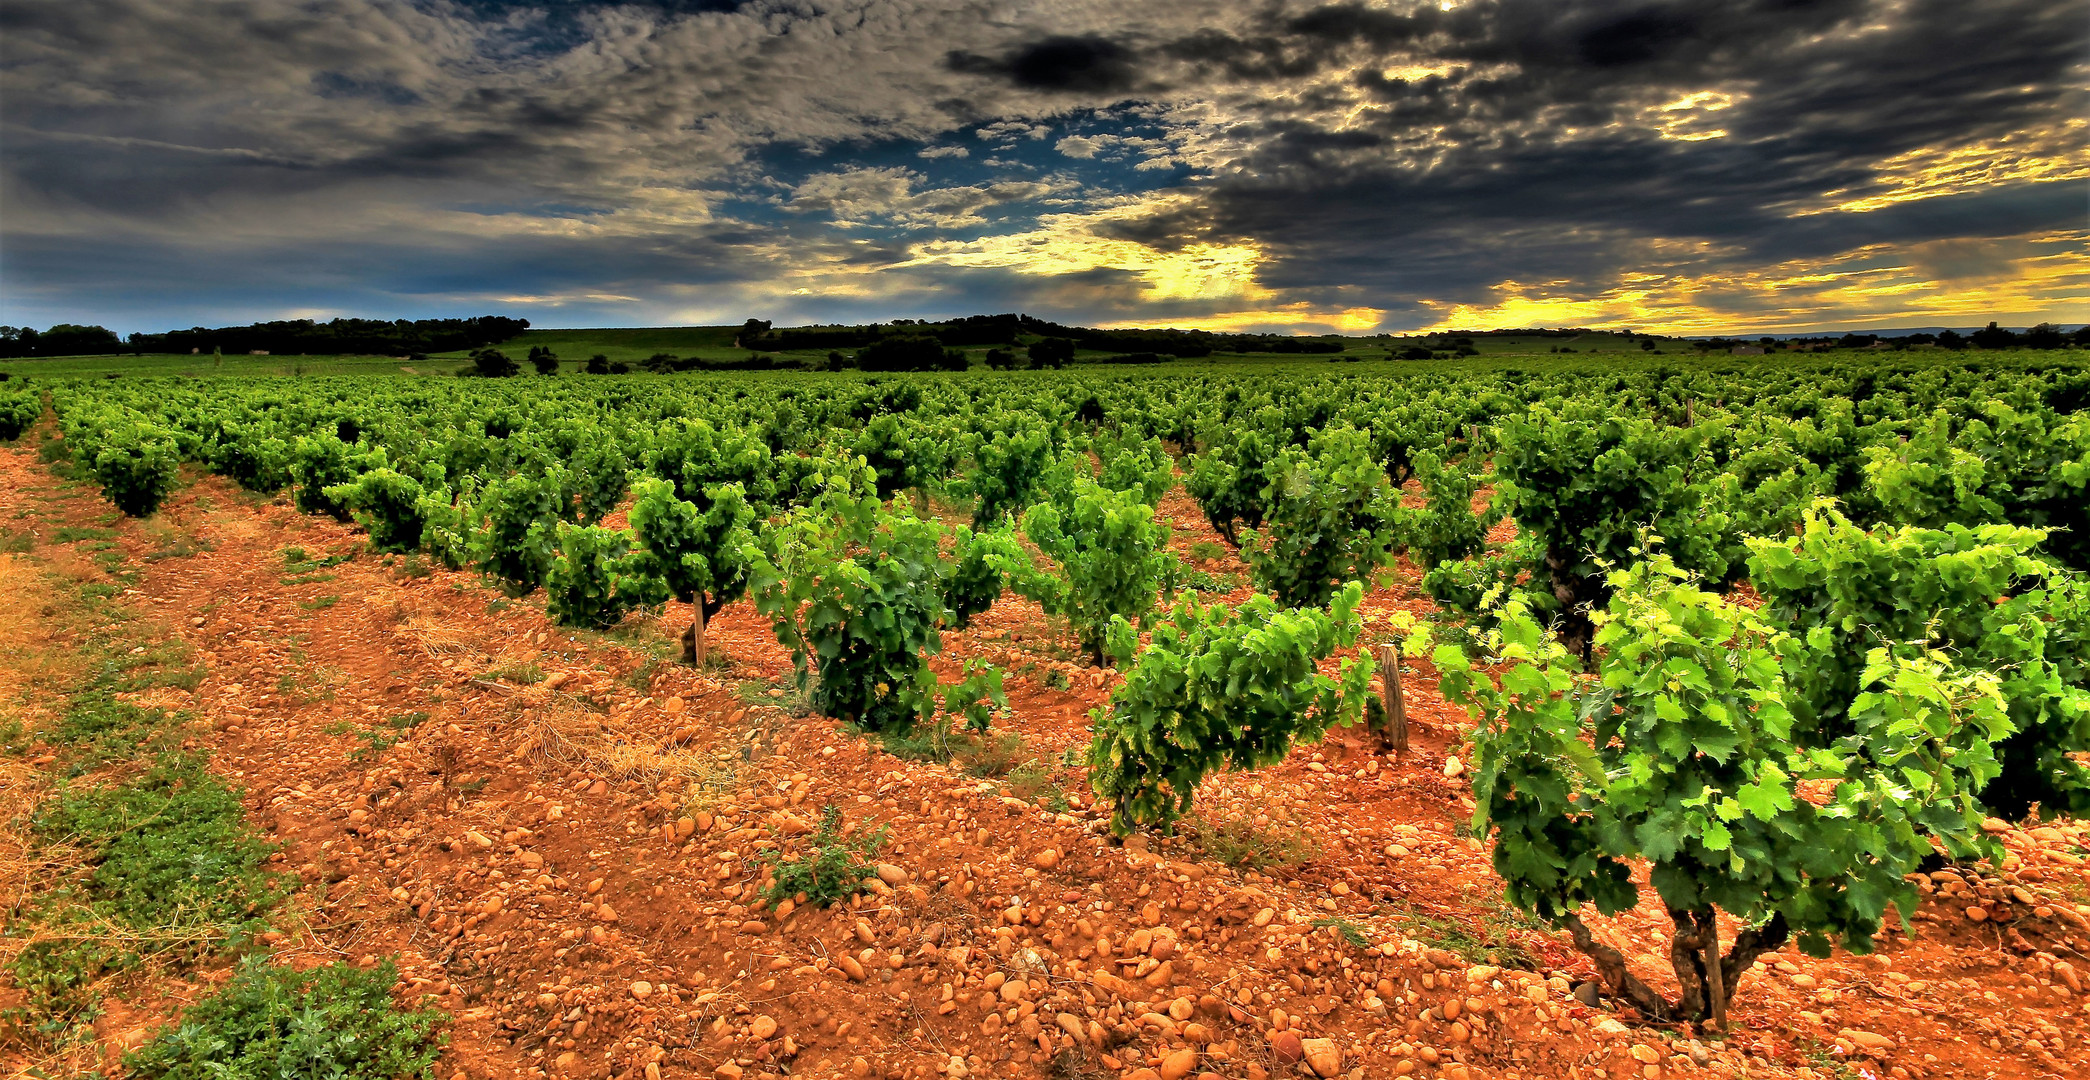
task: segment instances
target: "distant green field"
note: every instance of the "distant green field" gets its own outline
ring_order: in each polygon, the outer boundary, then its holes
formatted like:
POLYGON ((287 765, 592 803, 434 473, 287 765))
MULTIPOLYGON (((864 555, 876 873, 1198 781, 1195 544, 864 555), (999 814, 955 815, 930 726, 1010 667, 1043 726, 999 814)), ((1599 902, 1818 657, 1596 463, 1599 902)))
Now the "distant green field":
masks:
MULTIPOLYGON (((454 351, 411 362, 396 357, 341 355, 286 356, 156 354, 0 359, 0 371, 26 377, 68 377, 106 375, 227 376, 252 377, 314 375, 452 375, 468 365, 468 352, 454 351)), ((598 354, 631 366, 660 352, 714 363, 743 360, 754 354, 732 345, 739 328, 730 326, 529 330, 498 347, 520 362, 536 346, 548 347, 560 358, 564 375, 578 375, 589 358, 598 354)), ((1592 332, 1568 338, 1533 335, 1486 335, 1472 337, 1472 347, 1484 357, 1546 356, 1563 347, 1582 354, 1605 353, 1620 357, 1646 355, 1631 335, 1592 332)), ((1388 360, 1390 353, 1427 340, 1419 338, 1342 338, 1344 352, 1329 354, 1216 353, 1209 357, 1170 361, 1165 367, 1211 364, 1317 365, 1335 362, 1388 360)), ((826 361, 827 349, 801 349, 766 353, 780 364, 817 367, 826 361)), ((1076 366, 1105 360, 1114 354, 1080 349, 1074 358, 1076 366)), ((1663 340, 1659 355, 1692 352, 1684 341, 1663 340)), ((975 367, 983 366, 988 345, 965 348, 975 367)), ((1019 352, 1032 338, 1025 336, 1016 348, 1019 352)))
POLYGON ((182 376, 270 376, 382 374, 407 375, 450 375, 463 366, 461 360, 438 358, 413 364, 394 357, 342 355, 302 356, 196 355, 151 353, 64 357, 18 358, 0 360, 0 371, 24 377, 64 377, 112 374, 182 376))

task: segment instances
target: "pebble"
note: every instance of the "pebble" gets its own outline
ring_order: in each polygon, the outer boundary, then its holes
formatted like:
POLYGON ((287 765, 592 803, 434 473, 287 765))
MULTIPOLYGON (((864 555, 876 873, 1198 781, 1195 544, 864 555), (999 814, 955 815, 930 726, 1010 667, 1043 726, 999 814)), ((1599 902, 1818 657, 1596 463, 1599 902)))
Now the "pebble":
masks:
POLYGON ((1333 1039, 1325 1038, 1302 1039, 1301 1047, 1307 1064, 1317 1077, 1331 1078, 1342 1074, 1343 1052, 1333 1039))
POLYGON ((1839 1031, 1839 1035, 1860 1049, 1870 1052, 1880 1052, 1893 1048, 1893 1040, 1883 1035, 1858 1029, 1845 1028, 1839 1031))
POLYGON ((910 880, 910 875, 907 870, 891 863, 880 863, 875 866, 875 872, 878 878, 888 886, 897 887, 904 885, 910 880))
POLYGON ((1270 1046, 1273 1054, 1280 1063, 1288 1065, 1300 1061, 1304 1056, 1305 1052, 1300 1036, 1295 1032, 1288 1030, 1281 1030, 1270 1037, 1270 1046))
POLYGON ((774 1036, 778 1030, 777 1020, 766 1014, 756 1016, 751 1025, 750 1032, 753 1037, 759 1040, 766 1040, 774 1036))
POLYGON ((650 996, 654 989, 651 983, 646 981, 634 981, 630 987, 630 992, 633 997, 642 1000, 650 996))
POLYGON ((1159 1071, 1160 1080, 1178 1080, 1190 1074, 1197 1064, 1197 1052, 1187 1048, 1173 1052, 1164 1058, 1159 1071))

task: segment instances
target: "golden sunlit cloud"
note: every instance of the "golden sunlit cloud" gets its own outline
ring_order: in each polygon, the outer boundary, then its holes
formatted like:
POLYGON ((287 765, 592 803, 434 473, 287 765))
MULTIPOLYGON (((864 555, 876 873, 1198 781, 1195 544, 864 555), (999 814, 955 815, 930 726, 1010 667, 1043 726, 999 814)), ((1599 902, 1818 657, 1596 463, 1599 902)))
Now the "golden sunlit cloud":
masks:
POLYGON ((1664 139, 1678 141, 1700 141, 1725 137, 1730 133, 1726 129, 1710 126, 1717 119, 1711 115, 1732 107, 1737 100, 1733 95, 1719 91, 1702 91, 1683 96, 1659 106, 1645 117, 1645 121, 1664 139))
POLYGON ((1934 252, 1888 245, 1866 246, 1825 261, 1796 261, 1747 272, 1633 275, 1616 288, 1591 296, 1564 296, 1541 284, 1506 281, 1497 286, 1495 303, 1442 305, 1440 317, 1421 332, 1514 327, 1629 327, 1656 333, 1693 334, 1807 331, 1817 328, 1974 323, 2018 313, 2090 310, 2090 229, 1995 243, 2010 246, 1984 260, 1988 273, 1954 280, 1941 275, 1934 252))
POLYGON ((1057 214, 1040 217, 1038 229, 969 240, 934 240, 915 246, 912 259, 897 266, 939 265, 956 267, 1009 269, 1029 275, 1067 275, 1107 269, 1136 275, 1143 284, 1142 299, 1150 301, 1219 300, 1260 301, 1273 295, 1255 281, 1255 270, 1263 255, 1253 244, 1192 243, 1175 250, 1160 250, 1135 241, 1100 234, 1112 222, 1136 219, 1166 209, 1177 197, 1132 200, 1092 214, 1057 214))
POLYGON ((1385 308, 1353 307, 1336 310, 1324 309, 1302 302, 1287 305, 1246 309, 1193 317, 1125 320, 1100 322, 1099 326, 1110 329, 1148 327, 1163 325, 1173 328, 1222 332, 1262 332, 1280 329, 1298 329, 1321 333, 1365 333, 1375 330, 1385 318, 1385 308))
POLYGON ((1864 212, 1897 203, 1944 195, 1960 194, 2010 184, 2090 180, 2090 119, 2076 117, 2052 128, 2014 132, 2000 139, 1971 145, 1923 147, 1888 159, 1875 166, 1876 183, 1862 193, 1841 190, 1824 193, 1830 205, 1800 210, 1797 215, 1836 212, 1864 212))
MULTIPOLYGON (((1254 244, 1194 242, 1168 251, 1100 232, 1108 223, 1150 215, 1165 208, 1177 197, 1132 200, 1097 213, 1050 215, 1040 220, 1040 229, 966 241, 938 240, 917 245, 912 259, 897 266, 938 266, 1009 269, 1021 274, 1050 277, 1109 270, 1131 274, 1139 283, 1140 302, 1175 304, 1202 302, 1214 309, 1205 314, 1163 317, 1162 322, 1179 328, 1230 331, 1295 327, 1358 333, 1376 328, 1384 317, 1384 309, 1356 306, 1331 310, 1302 302, 1286 303, 1256 279, 1263 252, 1254 244)), ((1150 319, 1098 323, 1108 327, 1154 324, 1150 319)))

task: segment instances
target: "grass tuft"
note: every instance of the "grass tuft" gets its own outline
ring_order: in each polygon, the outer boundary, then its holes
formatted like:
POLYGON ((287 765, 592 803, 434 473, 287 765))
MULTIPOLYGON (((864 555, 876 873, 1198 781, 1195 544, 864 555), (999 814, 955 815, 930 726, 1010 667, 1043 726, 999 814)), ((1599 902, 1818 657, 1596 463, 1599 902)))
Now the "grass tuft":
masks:
POLYGON ((857 894, 877 872, 867 860, 883 845, 886 834, 885 826, 851 839, 843 834, 841 808, 831 804, 824 808, 821 824, 809 837, 807 854, 787 861, 780 851, 761 852, 756 858, 769 867, 775 878, 763 895, 772 902, 788 899, 825 908, 857 894))
POLYGON ((243 962, 223 990, 190 1006, 177 1021, 123 1060, 126 1068, 141 1080, 269 1080, 290 1076, 395 1078, 432 1077, 443 1040, 437 1035, 446 1019, 438 1010, 402 1010, 391 998, 398 971, 388 960, 366 972, 343 962, 303 972, 251 958, 243 962))
POLYGON ((1217 861, 1238 870, 1294 869, 1318 856, 1321 848, 1312 835, 1299 828, 1274 826, 1262 827, 1240 818, 1217 821, 1193 813, 1178 824, 1179 832, 1200 858, 1217 861))

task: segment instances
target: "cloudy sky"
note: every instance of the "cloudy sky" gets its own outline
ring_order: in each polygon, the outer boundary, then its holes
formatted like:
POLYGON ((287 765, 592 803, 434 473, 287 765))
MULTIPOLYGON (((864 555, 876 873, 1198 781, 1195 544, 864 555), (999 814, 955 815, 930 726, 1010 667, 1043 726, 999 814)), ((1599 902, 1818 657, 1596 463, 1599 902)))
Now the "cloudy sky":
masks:
POLYGON ((850 321, 1013 310, 1095 324, 1362 332, 1452 327, 1603 325, 1695 332, 2090 320, 2090 7, 2081 0, 1494 0, 1311 3, 1288 0, 537 0, 10 0, 0 8, 0 323, 100 322, 123 331, 274 318, 510 313, 544 326, 850 321))

